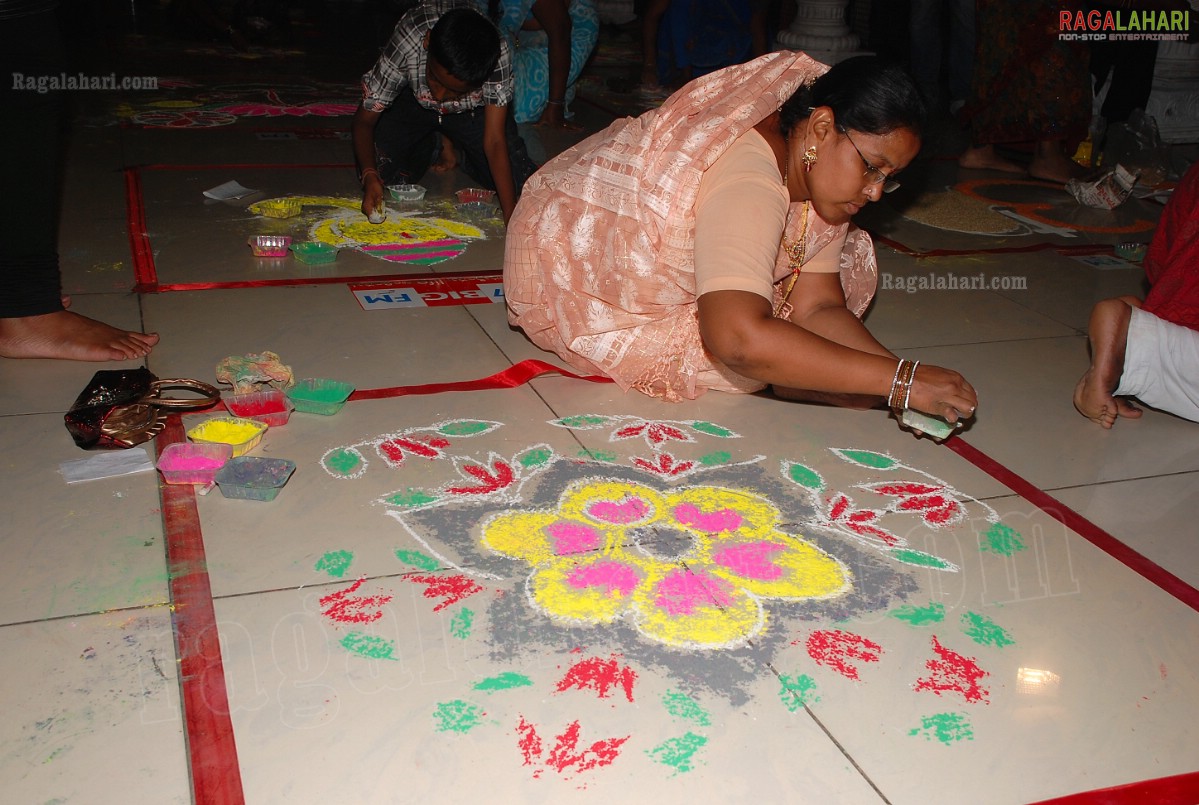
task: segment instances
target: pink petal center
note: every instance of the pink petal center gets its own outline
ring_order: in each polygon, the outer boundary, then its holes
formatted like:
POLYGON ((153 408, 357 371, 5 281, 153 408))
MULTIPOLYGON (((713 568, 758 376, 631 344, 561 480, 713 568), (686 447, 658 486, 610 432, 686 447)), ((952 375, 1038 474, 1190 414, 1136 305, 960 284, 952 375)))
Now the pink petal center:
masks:
POLYGON ((587 511, 590 516, 601 521, 621 525, 625 525, 636 522, 644 518, 651 511, 649 506, 642 498, 631 497, 620 501, 598 501, 588 506, 587 511))
POLYGON ((705 513, 693 504, 681 504, 674 509, 674 516, 678 522, 709 534, 735 531, 741 526, 743 519, 739 513, 730 509, 723 509, 713 512, 705 513))
POLYGON ((633 568, 620 562, 609 560, 601 560, 587 565, 575 567, 567 576, 568 584, 577 589, 602 588, 609 597, 617 595, 627 597, 635 590, 639 582, 639 576, 633 568))
POLYGON ((775 580, 783 575, 783 570, 772 561, 772 556, 785 548, 780 544, 764 541, 726 547, 714 553, 712 558, 715 563, 728 569, 741 576, 757 580, 775 580))
POLYGON ((602 537, 598 531, 592 527, 581 523, 566 521, 558 521, 546 527, 546 531, 550 538, 555 554, 562 556, 592 551, 600 547, 603 543, 602 537))
POLYGON ((657 587, 655 604, 672 616, 693 615, 698 607, 708 606, 727 607, 732 603, 731 586, 728 582, 700 572, 681 570, 672 571, 664 577, 657 587))

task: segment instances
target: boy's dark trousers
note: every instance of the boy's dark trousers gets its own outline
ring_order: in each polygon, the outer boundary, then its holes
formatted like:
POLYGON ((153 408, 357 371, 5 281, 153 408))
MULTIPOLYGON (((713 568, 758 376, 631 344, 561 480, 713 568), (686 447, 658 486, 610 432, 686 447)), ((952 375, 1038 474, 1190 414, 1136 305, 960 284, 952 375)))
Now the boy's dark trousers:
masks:
MULTIPOLYGON (((418 182, 428 169, 438 148, 436 133, 447 136, 459 153, 459 164, 471 178, 484 188, 495 189, 495 183, 483 148, 485 111, 482 107, 466 112, 442 114, 421 106, 411 92, 400 93, 391 107, 380 116, 374 132, 377 165, 382 181, 386 184, 418 182)), ((506 135, 513 179, 518 193, 538 166, 533 162, 519 133, 510 107, 506 119, 506 135)))

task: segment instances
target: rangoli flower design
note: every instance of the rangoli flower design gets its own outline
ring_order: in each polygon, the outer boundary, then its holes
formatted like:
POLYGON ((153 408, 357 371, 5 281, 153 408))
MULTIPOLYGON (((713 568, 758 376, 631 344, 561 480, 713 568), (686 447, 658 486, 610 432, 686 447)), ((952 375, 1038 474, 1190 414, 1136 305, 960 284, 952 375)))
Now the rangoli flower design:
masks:
POLYGON ((768 500, 747 491, 699 485, 662 493, 633 481, 588 479, 572 484, 561 493, 556 510, 506 510, 483 525, 482 543, 496 552, 529 563, 534 569, 526 585, 530 602, 552 617, 573 622, 606 623, 623 617, 648 638, 670 645, 709 649, 738 645, 758 634, 767 624, 762 599, 790 600, 828 598, 848 590, 850 575, 841 562, 804 540, 781 531, 779 511, 768 500))

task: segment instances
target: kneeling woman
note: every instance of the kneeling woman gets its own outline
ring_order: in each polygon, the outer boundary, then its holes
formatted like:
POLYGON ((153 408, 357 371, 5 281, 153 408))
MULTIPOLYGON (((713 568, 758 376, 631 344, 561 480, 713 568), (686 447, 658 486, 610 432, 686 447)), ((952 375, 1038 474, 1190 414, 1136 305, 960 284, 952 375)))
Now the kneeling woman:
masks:
POLYGON ((779 397, 860 402, 862 396, 954 420, 973 413, 978 400, 970 384, 954 370, 900 360, 875 340, 860 322, 877 285, 877 267, 870 237, 849 223, 853 215, 888 189, 919 149, 925 110, 912 80, 900 69, 869 56, 850 59, 829 69, 800 53, 780 52, 690 82, 658 109, 619 121, 548 162, 529 180, 508 226, 504 278, 510 322, 579 370, 606 374, 622 387, 669 400, 692 399, 709 389, 749 393, 770 385, 779 397))

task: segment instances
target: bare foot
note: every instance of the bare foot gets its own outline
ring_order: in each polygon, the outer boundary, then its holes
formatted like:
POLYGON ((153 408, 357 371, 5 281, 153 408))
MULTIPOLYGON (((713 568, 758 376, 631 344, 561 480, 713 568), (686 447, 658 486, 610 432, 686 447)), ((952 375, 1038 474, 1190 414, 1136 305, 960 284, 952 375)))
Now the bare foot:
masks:
POLYGON ((1082 179, 1087 175, 1088 170, 1068 157, 1062 149, 1062 143, 1055 141, 1038 142, 1035 154, 1029 166, 1028 173, 1033 178, 1064 184, 1072 179, 1082 179))
POLYGON ((1023 175, 1027 173, 1026 169, 1022 166, 997 154, 993 145, 983 145, 985 146, 970 147, 960 155, 958 162, 959 167, 969 169, 992 170, 1023 175))
POLYGON ((15 358, 43 358, 85 361, 127 360, 145 357, 159 340, 159 335, 125 331, 67 310, 30 317, 0 319, 0 357, 15 358))
POLYGON ((430 166, 430 170, 436 173, 444 173, 452 170, 458 165, 458 160, 457 153, 448 137, 441 136, 441 148, 438 160, 434 164, 430 166))
POLYGON ((1110 429, 1118 417, 1139 418, 1143 412, 1127 401, 1115 398, 1112 393, 1118 386, 1122 373, 1131 309, 1129 303, 1122 298, 1100 301, 1092 311, 1088 331, 1092 353, 1092 365, 1078 381, 1073 396, 1074 405, 1079 412, 1105 429, 1110 429))

